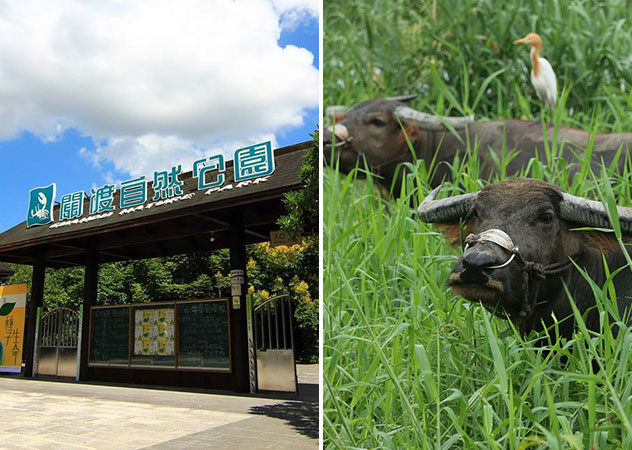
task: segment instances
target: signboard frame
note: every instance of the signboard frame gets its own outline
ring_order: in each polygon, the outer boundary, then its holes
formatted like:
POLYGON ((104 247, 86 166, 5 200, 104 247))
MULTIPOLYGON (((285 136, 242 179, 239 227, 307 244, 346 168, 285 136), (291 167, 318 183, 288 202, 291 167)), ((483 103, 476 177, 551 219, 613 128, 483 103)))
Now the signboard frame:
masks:
POLYGON ((86 199, 86 194, 83 190, 62 195, 57 212, 57 222, 54 217, 57 186, 55 182, 45 186, 34 187, 29 192, 29 203, 27 213, 27 228, 47 225, 51 228, 87 222, 93 220, 106 218, 114 214, 129 214, 148 207, 158 206, 167 202, 191 199, 196 191, 205 191, 204 195, 228 189, 267 182, 276 169, 276 157, 270 141, 266 141, 233 150, 233 178, 228 178, 224 155, 220 153, 194 161, 191 168, 192 177, 198 180, 195 191, 187 194, 183 193, 184 179, 178 179, 182 174, 182 165, 178 164, 166 170, 155 170, 151 177, 144 175, 123 181, 118 185, 109 183, 91 189, 91 195, 86 199), (206 177, 207 172, 217 175, 217 181, 207 184, 206 177), (84 200, 88 201, 88 214, 85 215, 84 200), (118 191, 118 205, 113 202, 118 191), (154 195, 149 195, 150 185, 154 195))
POLYGON ((272 247, 300 245, 303 241, 303 237, 300 233, 292 238, 283 230, 274 230, 270 232, 270 246, 272 247))
POLYGON ((105 368, 134 370, 157 370, 168 371, 232 373, 232 351, 231 328, 231 312, 229 298, 178 300, 114 305, 99 305, 90 307, 88 367, 93 368, 105 368), (179 344, 178 340, 179 332, 179 305, 183 304, 202 303, 207 303, 209 302, 224 302, 226 305, 226 310, 228 341, 228 368, 215 368, 196 366, 179 366, 179 344), (134 312, 137 307, 147 307, 150 306, 173 306, 175 310, 175 366, 158 366, 133 364, 132 361, 134 349, 134 312), (92 363, 93 337, 93 329, 94 311, 107 308, 121 308, 124 307, 129 308, 129 317, 128 364, 112 364, 92 363))
POLYGON ((0 373, 22 373, 22 359, 26 352, 24 350, 24 339, 26 324, 26 300, 28 289, 28 284, 18 284, 14 285, 0 286, 1 310, 9 309, 8 313, 2 315, 2 335, 0 338, 0 347, 4 351, 0 351, 0 373), (5 355, 13 354, 14 364, 10 365, 3 365, 5 355), (9 335, 6 334, 7 327, 9 327, 9 335), (7 346, 4 350, 5 343, 5 336, 6 338, 7 346), (11 342, 13 342, 13 347, 10 346, 11 342), (16 350, 10 351, 11 347, 16 350), (12 304, 14 306, 5 307, 12 304))

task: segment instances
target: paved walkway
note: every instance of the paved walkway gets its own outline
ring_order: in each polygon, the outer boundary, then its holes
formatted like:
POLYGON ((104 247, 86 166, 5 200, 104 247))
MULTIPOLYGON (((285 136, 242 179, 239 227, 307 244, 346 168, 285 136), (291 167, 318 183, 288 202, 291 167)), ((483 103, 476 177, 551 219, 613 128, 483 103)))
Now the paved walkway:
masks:
POLYGON ((318 365, 298 366, 300 398, 296 400, 293 396, 280 394, 273 396, 247 395, 114 386, 33 380, 18 378, 0 378, 0 449, 71 449, 78 448, 109 449, 136 449, 140 448, 163 449, 260 449, 313 449, 318 447, 318 365))

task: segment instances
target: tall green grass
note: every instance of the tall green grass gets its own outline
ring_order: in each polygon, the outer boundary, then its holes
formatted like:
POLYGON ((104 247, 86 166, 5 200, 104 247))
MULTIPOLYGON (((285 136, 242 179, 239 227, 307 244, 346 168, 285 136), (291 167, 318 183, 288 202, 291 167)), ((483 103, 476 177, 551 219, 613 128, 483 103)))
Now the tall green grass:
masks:
MULTIPOLYGON (((326 166, 324 173, 324 432, 326 448, 521 449, 529 448, 632 449, 632 331, 625 326, 617 335, 612 329, 623 323, 607 319, 609 313, 616 318, 612 283, 591 286, 603 321, 599 333, 588 331, 577 313, 578 329, 572 339, 558 342, 551 331, 546 350, 535 344, 545 333, 521 337, 509 323, 494 317, 483 308, 451 294, 445 281, 460 251, 447 246, 437 229, 416 219, 413 205, 426 195, 433 166, 429 160, 412 163, 402 197, 396 201, 376 196, 377 182, 362 166, 347 175, 326 166)), ((356 102, 372 97, 413 92, 422 94, 415 108, 449 113, 472 112, 479 117, 537 117, 540 108, 529 88, 526 50, 510 43, 533 29, 543 35, 545 55, 559 74, 561 98, 552 126, 573 125, 594 132, 632 130, 632 86, 626 78, 632 63, 631 12, 626 2, 524 2, 521 7, 495 2, 409 2, 355 0, 342 3, 325 2, 325 105, 356 102)), ((632 164, 624 152, 625 168, 605 167, 595 176, 589 169, 590 145, 585 156, 568 162, 558 157, 561 149, 555 145, 529 162, 523 173, 558 185, 574 194, 631 206, 632 164), (571 167, 582 169, 569 177, 571 167)), ((490 181, 479 179, 476 143, 471 143, 470 156, 451 161, 452 178, 440 195, 474 191, 511 175, 504 170, 513 153, 507 148, 498 160, 496 173, 490 181)))
MULTIPOLYGON (((573 340, 557 341, 551 332, 548 352, 535 345, 542 333, 522 338, 508 322, 494 318, 484 309, 452 295, 444 282, 459 252, 445 245, 441 233, 415 219, 409 195, 393 203, 376 196, 373 177, 356 181, 357 172, 346 176, 328 167, 325 172, 325 275, 324 332, 325 426, 326 446, 334 448, 525 448, 529 444, 542 448, 631 448, 632 386, 630 381, 632 332, 629 328, 615 336, 606 313, 616 317, 616 298, 612 285, 592 286, 603 321, 601 333, 593 333, 580 326, 573 340)), ((581 196, 602 190, 615 180, 606 174, 573 189, 581 196)), ((629 204, 629 188, 618 202, 629 204)), ((408 186, 415 184, 411 175, 408 186)))
POLYGON ((632 120, 632 33, 632 9, 628 1, 546 0, 541 1, 501 2, 490 0, 423 0, 415 2, 397 2, 393 0, 349 0, 342 2, 324 1, 324 99, 326 104, 352 104, 369 98, 417 92, 421 98, 412 104, 422 110, 448 114, 473 113, 479 118, 534 118, 540 114, 540 106, 529 80, 530 63, 528 47, 512 43, 532 31, 539 32, 543 40, 542 56, 550 61, 557 75, 560 91, 565 87, 572 88, 563 125, 584 126, 595 120, 597 131, 622 131, 632 120))

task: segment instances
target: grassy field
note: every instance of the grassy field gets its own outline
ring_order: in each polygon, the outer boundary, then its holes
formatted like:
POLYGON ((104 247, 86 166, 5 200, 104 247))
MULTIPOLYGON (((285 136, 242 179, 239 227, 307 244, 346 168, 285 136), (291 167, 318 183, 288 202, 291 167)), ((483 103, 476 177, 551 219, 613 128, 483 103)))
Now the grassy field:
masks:
MULTIPOLYGON (((425 162, 419 161, 406 184, 407 194, 396 201, 376 197, 373 178, 357 180, 363 169, 344 175, 326 166, 324 173, 324 431, 326 448, 474 448, 497 449, 552 448, 601 449, 632 448, 632 333, 628 330, 613 337, 607 322, 599 335, 580 327, 572 340, 551 343, 549 352, 535 346, 536 332, 522 339, 508 323, 450 293, 445 281, 459 251, 446 245, 437 229, 416 220, 412 206, 428 192, 425 162)), ((535 118, 541 109, 528 80, 528 49, 511 43, 531 30, 539 32, 544 39, 543 53, 557 72, 562 101, 555 114, 555 123, 601 132, 632 130, 632 10, 627 2, 523 2, 523 6, 497 6, 499 2, 448 1, 412 2, 353 0, 342 2, 325 1, 324 76, 325 105, 351 104, 373 97, 411 93, 421 94, 412 105, 421 110, 448 114, 473 113, 478 118, 535 118)), ((565 171, 570 163, 587 167, 587 161, 561 161, 555 148, 530 165, 534 176, 559 185, 574 194, 595 198, 611 189, 619 204, 632 205, 630 163, 621 173, 607 168, 595 177, 586 169, 569 181, 565 171)), ((489 182, 478 179, 474 160, 453 163, 453 182, 442 194, 476 190, 489 182)), ((594 292, 601 310, 612 307, 613 292, 607 288, 594 292)), ((492 182, 505 177, 501 168, 492 182)))

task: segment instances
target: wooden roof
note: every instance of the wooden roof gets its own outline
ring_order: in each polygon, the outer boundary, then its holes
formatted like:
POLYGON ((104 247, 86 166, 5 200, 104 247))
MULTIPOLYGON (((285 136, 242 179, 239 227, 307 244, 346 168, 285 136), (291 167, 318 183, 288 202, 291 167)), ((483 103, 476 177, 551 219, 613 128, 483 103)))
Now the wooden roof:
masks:
MULTIPOLYGON (((117 207, 113 214, 108 217, 83 223, 52 227, 58 220, 50 224, 28 228, 24 222, 0 234, 0 261, 32 264, 35 258, 44 258, 49 267, 66 267, 84 264, 86 249, 90 245, 96 246, 100 256, 100 263, 187 253, 228 247, 228 232, 234 211, 241 207, 247 243, 269 240, 269 232, 278 228, 275 221, 286 212, 282 202, 283 193, 301 188, 301 184, 298 174, 306 150, 313 144, 310 140, 299 144, 275 150, 275 171, 266 182, 206 194, 206 190, 197 190, 197 178, 193 178, 191 171, 181 175, 183 196, 193 194, 192 198, 143 209, 129 214, 119 214, 118 201, 119 190, 114 197, 114 203, 117 207)), ((233 182, 232 160, 227 165, 225 187, 233 182)), ((88 217, 89 199, 84 199, 84 217, 88 217)), ((59 217, 59 205, 56 205, 53 217, 59 217)), ((152 189, 148 187, 148 194, 153 193, 152 189)))
POLYGON ((4 263, 0 262, 0 281, 2 281, 9 278, 10 277, 14 274, 14 270, 10 267, 4 263))

